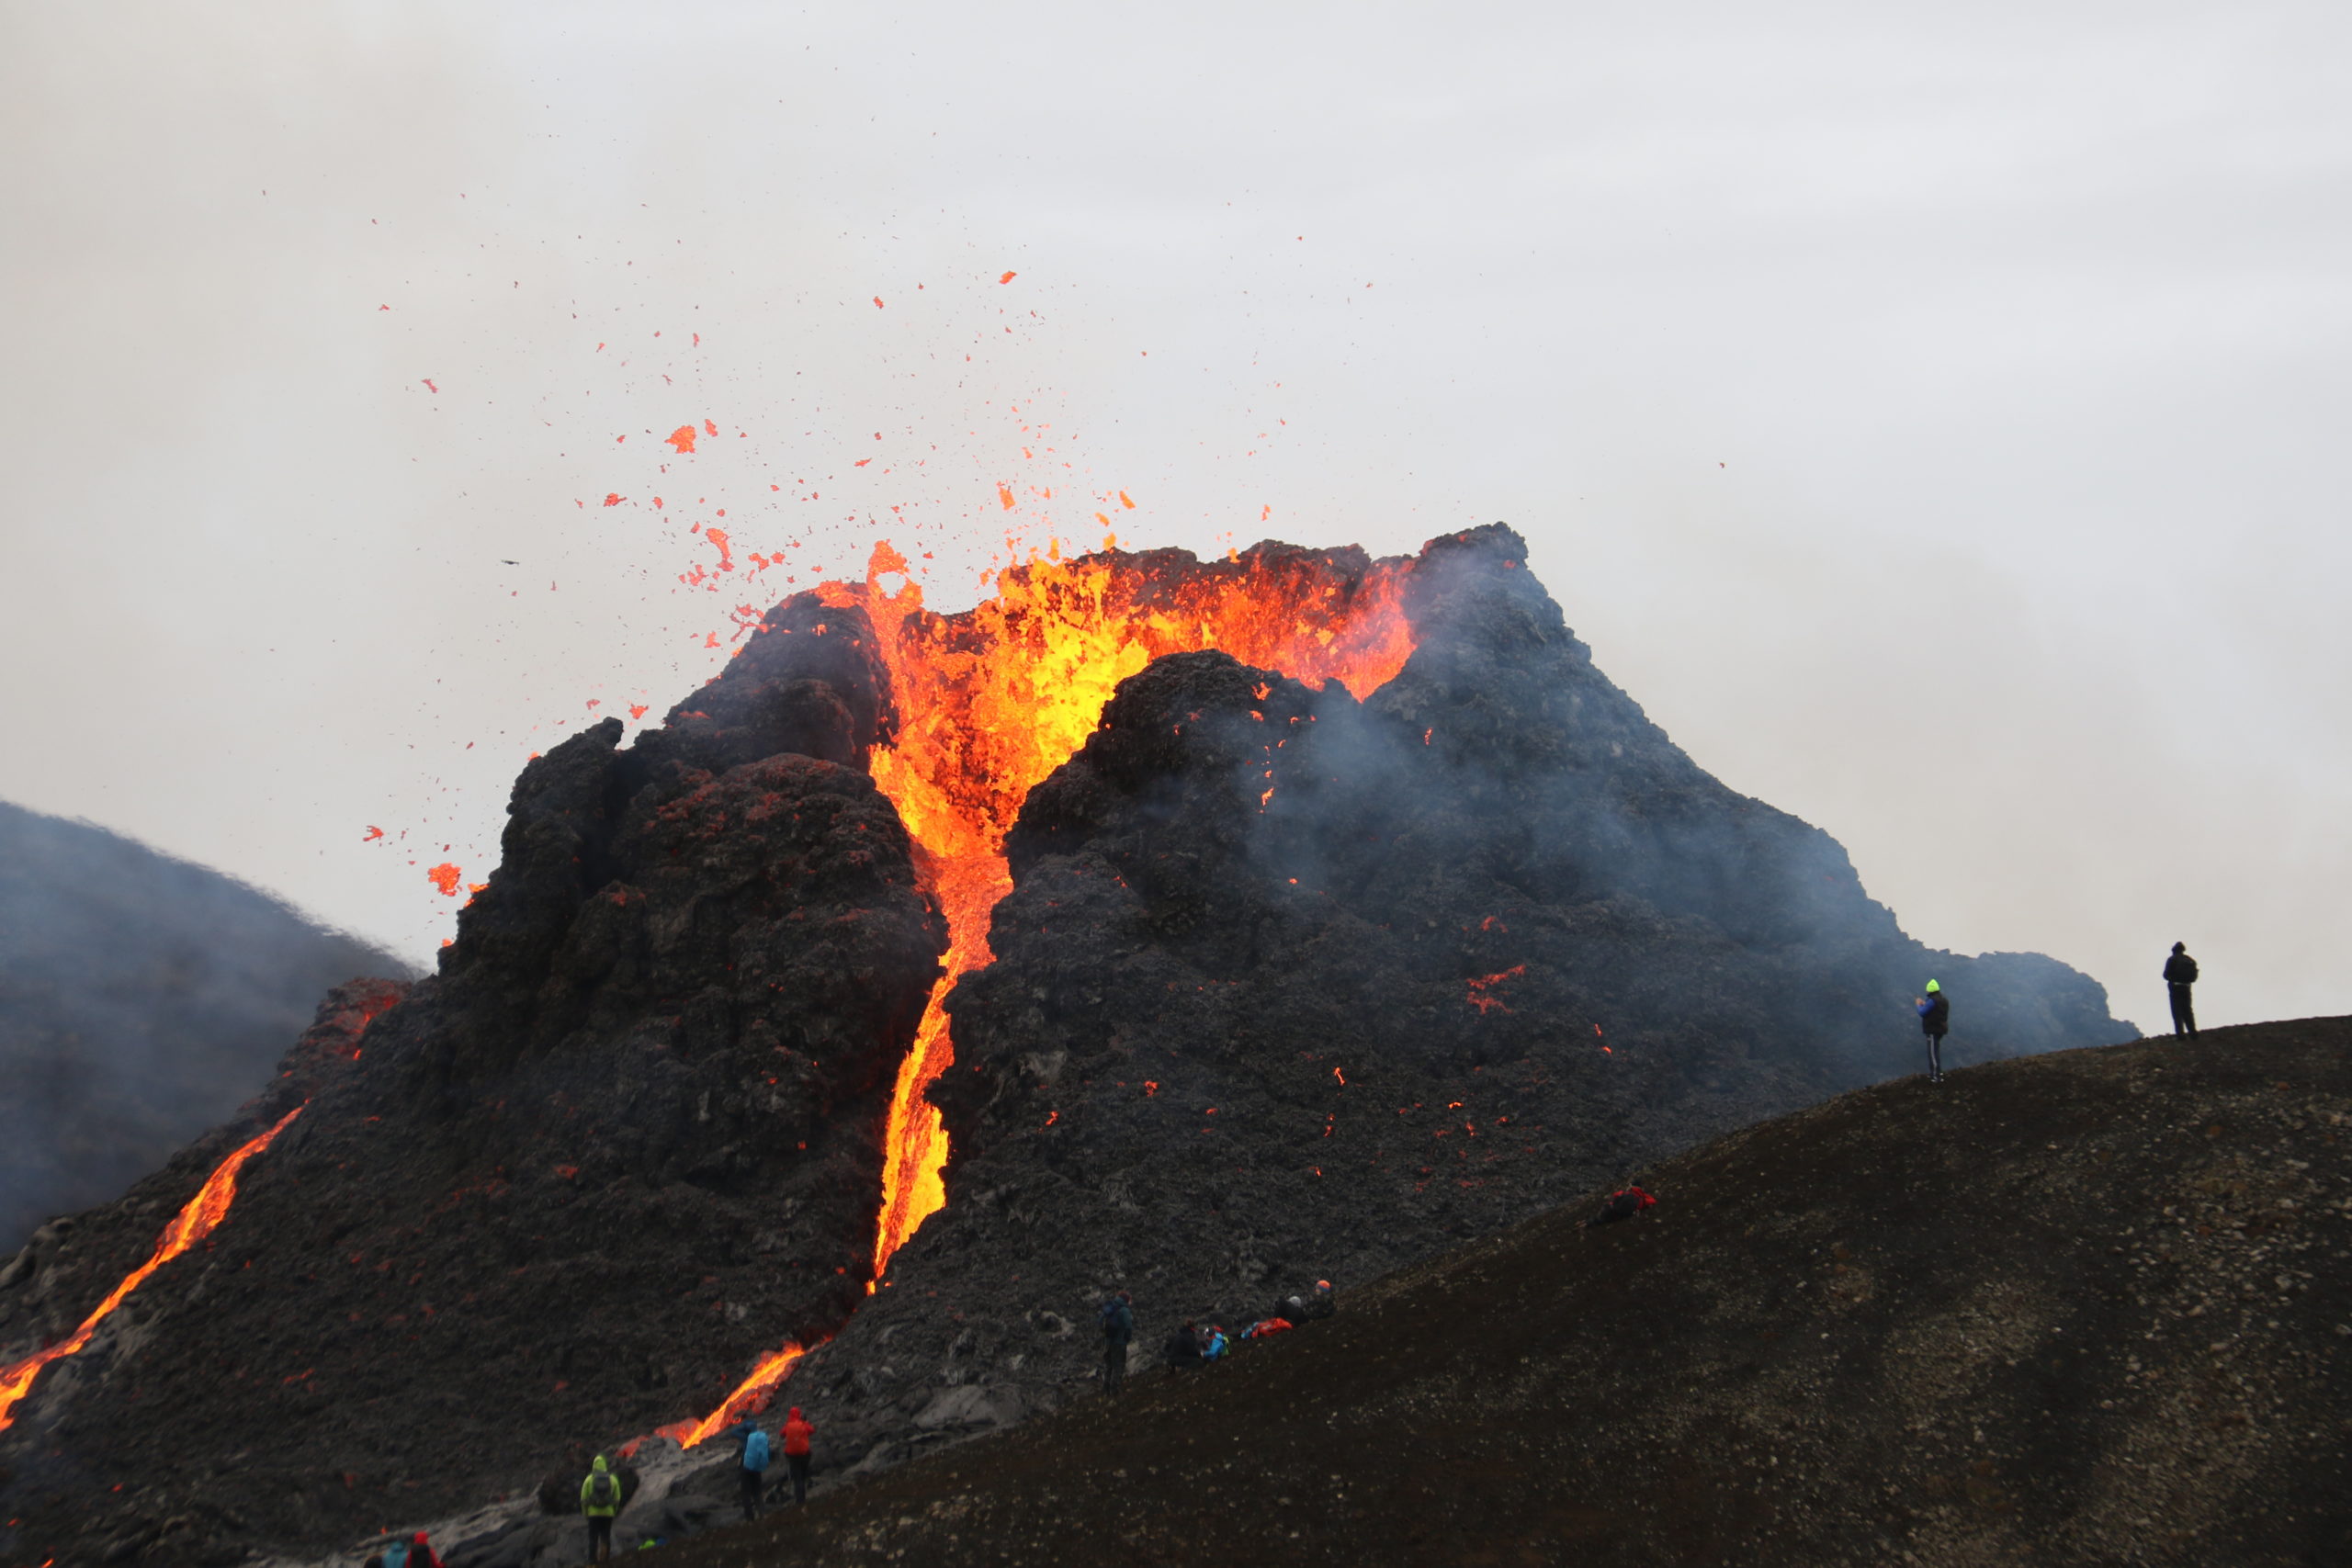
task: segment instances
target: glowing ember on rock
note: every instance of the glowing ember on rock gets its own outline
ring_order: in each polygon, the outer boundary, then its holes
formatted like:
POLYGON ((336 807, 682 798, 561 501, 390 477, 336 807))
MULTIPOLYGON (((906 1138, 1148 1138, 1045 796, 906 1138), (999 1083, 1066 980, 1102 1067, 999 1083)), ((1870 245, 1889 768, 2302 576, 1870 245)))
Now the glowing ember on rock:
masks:
POLYGON ((925 611, 904 557, 886 543, 876 547, 864 586, 831 583, 818 591, 831 603, 863 604, 874 621, 902 720, 899 735, 874 753, 871 771, 923 852, 951 931, 944 971, 897 1080, 887 1135, 885 1182, 873 1271, 878 1281, 895 1251, 944 1200, 945 1129, 923 1092, 955 1059, 943 1002, 959 976, 990 960, 986 939, 989 912, 1011 886, 1001 845, 1029 791, 1083 745, 1117 683, 1165 654, 1212 649, 1317 686, 1336 677, 1360 694, 1387 682, 1413 649, 1399 599, 1403 569, 1377 564, 1355 579, 1319 557, 1270 553, 1163 572, 1149 557, 1115 552, 1068 560, 1036 559, 999 574, 996 597, 953 617, 925 611), (896 574, 903 585, 886 592, 880 580, 896 574))
POLYGON ((72 1336, 0 1371, 0 1431, 13 1424, 13 1408, 27 1393, 39 1372, 51 1362, 79 1353, 88 1343, 98 1325, 156 1270, 205 1239, 227 1214, 235 1196, 237 1174, 244 1163, 263 1151, 303 1109, 299 1105, 271 1127, 243 1145, 223 1161, 164 1230, 151 1258, 126 1278, 84 1320, 72 1336))
POLYGON ((1483 1015, 1498 1010, 1508 1012, 1514 1010, 1498 996, 1493 994, 1495 987, 1524 975, 1525 964, 1521 964, 1501 972, 1467 980, 1465 999, 1483 1015))

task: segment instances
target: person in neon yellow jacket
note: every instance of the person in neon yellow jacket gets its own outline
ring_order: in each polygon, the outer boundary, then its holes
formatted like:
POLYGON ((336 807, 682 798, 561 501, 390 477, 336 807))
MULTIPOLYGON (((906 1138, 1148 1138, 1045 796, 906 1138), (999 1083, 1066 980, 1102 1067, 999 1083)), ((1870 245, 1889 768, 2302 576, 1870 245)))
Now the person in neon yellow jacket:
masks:
POLYGON ((583 1482, 581 1491, 581 1508, 588 1523, 591 1562, 606 1562, 611 1558, 613 1524, 624 1503, 623 1487, 620 1478, 611 1471, 604 1455, 594 1457, 590 1473, 583 1482))

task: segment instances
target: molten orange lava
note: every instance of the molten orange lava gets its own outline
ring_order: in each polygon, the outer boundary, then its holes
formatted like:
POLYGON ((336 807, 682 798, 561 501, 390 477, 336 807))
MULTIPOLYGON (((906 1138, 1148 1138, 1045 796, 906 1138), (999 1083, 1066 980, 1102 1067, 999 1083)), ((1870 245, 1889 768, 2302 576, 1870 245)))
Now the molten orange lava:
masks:
POLYGON ((680 1422, 656 1428, 655 1436, 675 1439, 683 1449, 694 1447, 742 1417, 762 1413, 775 1391, 809 1348, 789 1341, 782 1348, 763 1359, 739 1387, 711 1414, 698 1422, 680 1422))
POLYGON ((226 1215, 235 1197, 237 1173, 246 1161, 265 1150, 303 1108, 299 1105, 268 1129, 240 1146, 221 1163, 165 1229, 153 1256, 115 1288, 68 1338, 0 1371, 0 1431, 13 1424, 13 1407, 26 1395, 39 1372, 51 1362, 76 1354, 86 1346, 98 1325, 156 1270, 206 1238, 226 1215))
MULTIPOLYGON (((925 610, 905 558, 886 543, 876 546, 864 584, 828 582, 817 590, 825 604, 866 609, 889 672, 901 728, 872 756, 873 778, 897 807, 949 923, 950 944, 914 1043, 898 1073, 886 1133, 884 1178, 869 1292, 882 1280, 892 1256, 944 1201, 945 1128, 924 1092, 955 1060, 944 1001, 960 976, 992 959, 986 938, 991 911, 1012 885, 1001 844, 1029 791, 1083 745, 1117 684, 1164 654, 1214 649, 1319 687, 1334 678, 1363 694, 1395 676, 1414 649, 1401 604, 1402 565, 1377 564, 1357 579, 1312 558, 1234 557, 1161 576, 1149 558, 1113 550, 1075 559, 1038 558, 999 574, 997 597, 951 617, 925 610), (894 592, 881 580, 900 577, 894 592)), ((656 1429, 689 1448, 761 1409, 808 1348, 794 1341, 770 1356, 707 1417, 656 1429)))
POLYGON ((874 621, 901 718, 899 734, 873 756, 872 772, 920 846, 951 929, 944 969, 896 1084, 887 1135, 885 1183, 873 1265, 878 1281, 895 1252, 944 1201, 945 1132, 923 1092, 955 1059, 943 1002, 959 976, 990 960, 986 936, 991 909, 1011 886, 1001 844, 1029 791, 1083 744, 1117 684, 1162 655, 1213 648, 1317 686, 1338 678, 1361 695, 1394 677, 1414 647, 1400 604, 1401 567, 1378 564, 1355 581, 1315 558, 1252 555, 1162 575, 1150 558, 1115 551, 1068 560, 1035 559, 999 574, 996 597, 952 617, 925 611, 904 557, 885 543, 875 548, 865 585, 825 584, 828 602, 863 604, 874 621), (903 585, 887 592, 881 580, 895 574, 903 585))

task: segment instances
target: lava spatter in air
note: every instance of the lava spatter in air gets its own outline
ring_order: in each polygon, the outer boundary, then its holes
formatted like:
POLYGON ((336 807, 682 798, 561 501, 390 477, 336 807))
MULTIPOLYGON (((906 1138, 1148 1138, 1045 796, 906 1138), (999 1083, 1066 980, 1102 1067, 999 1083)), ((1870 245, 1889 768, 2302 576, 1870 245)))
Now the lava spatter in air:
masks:
POLYGON ((0 1371, 0 1431, 12 1425, 14 1406, 23 1399, 40 1371, 51 1362, 79 1353, 88 1343, 99 1324, 160 1268, 207 1238, 227 1214, 235 1197, 238 1172, 248 1160, 264 1151, 303 1108, 298 1106, 266 1131, 246 1142, 223 1160, 165 1229, 151 1258, 127 1277, 86 1316, 72 1336, 0 1371))

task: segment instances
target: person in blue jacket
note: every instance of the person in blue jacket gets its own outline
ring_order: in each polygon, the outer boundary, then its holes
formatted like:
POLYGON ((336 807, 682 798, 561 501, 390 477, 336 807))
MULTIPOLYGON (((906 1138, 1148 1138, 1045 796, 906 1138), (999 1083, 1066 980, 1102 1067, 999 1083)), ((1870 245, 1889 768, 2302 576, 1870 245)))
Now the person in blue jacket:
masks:
POLYGON ((764 1472, 771 1461, 771 1444, 767 1434, 751 1418, 745 1417, 729 1434, 739 1439, 739 1492, 745 1522, 758 1517, 762 1512, 765 1484, 764 1472))
POLYGON ((1940 1085, 1944 1077, 1940 1063, 1940 1049, 1949 1028, 1950 1005, 1937 980, 1930 978, 1926 985, 1924 996, 1915 998, 1915 1010, 1918 1015, 1928 1048, 1929 1082, 1940 1085))

